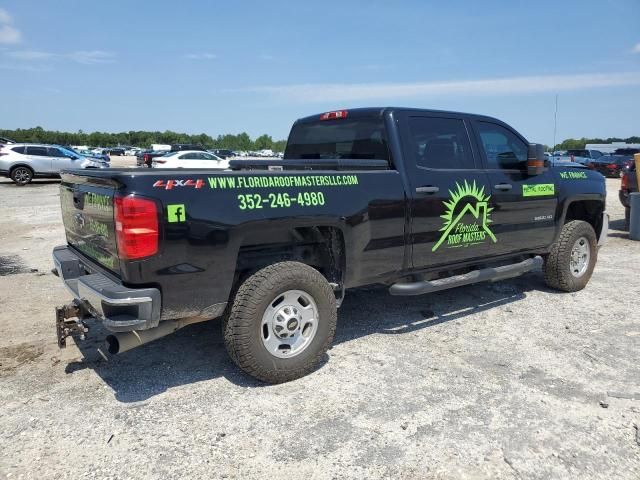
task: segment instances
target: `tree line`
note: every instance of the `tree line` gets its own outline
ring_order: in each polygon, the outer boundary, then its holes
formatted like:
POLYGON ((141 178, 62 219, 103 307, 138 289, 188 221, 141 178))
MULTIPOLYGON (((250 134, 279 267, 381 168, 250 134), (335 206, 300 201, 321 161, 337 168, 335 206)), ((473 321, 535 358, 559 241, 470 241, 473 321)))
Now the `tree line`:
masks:
MULTIPOLYGON (((139 131, 133 131, 116 133, 98 132, 85 133, 81 129, 76 133, 44 130, 41 126, 28 129, 0 130, 0 136, 9 138, 21 143, 25 142, 67 145, 82 145, 106 147, 112 147, 123 145, 147 148, 152 144, 165 144, 188 143, 199 144, 206 148, 218 148, 236 150, 253 151, 265 149, 271 149, 275 151, 284 151, 286 140, 274 140, 271 136, 264 134, 253 140, 247 133, 218 135, 214 138, 204 133, 192 135, 170 131, 159 132, 139 131)), ((615 142, 640 143, 640 135, 626 138, 611 137, 606 139, 594 138, 567 139, 555 146, 554 150, 583 149, 587 143, 610 143, 615 142)), ((546 151, 551 149, 545 145, 546 151)))
POLYGON ((287 140, 274 140, 270 135, 264 134, 254 140, 247 133, 218 135, 214 138, 204 133, 192 135, 170 131, 159 132, 141 131, 133 131, 116 133, 100 132, 85 133, 81 129, 76 133, 45 130, 41 127, 35 127, 30 129, 0 130, 0 137, 6 137, 20 143, 39 143, 63 145, 81 145, 106 147, 129 146, 147 148, 152 144, 169 144, 186 143, 199 144, 206 148, 215 148, 250 151, 269 149, 276 151, 283 151, 287 140))

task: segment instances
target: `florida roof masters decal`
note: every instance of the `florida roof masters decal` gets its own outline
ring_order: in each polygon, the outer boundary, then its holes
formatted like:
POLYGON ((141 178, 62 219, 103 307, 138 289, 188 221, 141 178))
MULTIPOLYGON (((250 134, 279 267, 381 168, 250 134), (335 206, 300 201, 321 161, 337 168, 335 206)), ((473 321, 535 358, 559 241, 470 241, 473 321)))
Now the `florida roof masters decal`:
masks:
POLYGON ((443 226, 440 230, 442 235, 432 248, 434 252, 444 244, 448 248, 452 248, 475 245, 484 242, 488 237, 495 243, 497 239, 488 226, 491 222, 490 213, 493 209, 488 206, 490 195, 485 195, 483 186, 478 188, 475 181, 470 185, 465 179, 463 186, 456 182, 456 187, 454 191, 449 190, 450 199, 443 202, 446 208, 445 214, 440 216, 445 220, 443 226))

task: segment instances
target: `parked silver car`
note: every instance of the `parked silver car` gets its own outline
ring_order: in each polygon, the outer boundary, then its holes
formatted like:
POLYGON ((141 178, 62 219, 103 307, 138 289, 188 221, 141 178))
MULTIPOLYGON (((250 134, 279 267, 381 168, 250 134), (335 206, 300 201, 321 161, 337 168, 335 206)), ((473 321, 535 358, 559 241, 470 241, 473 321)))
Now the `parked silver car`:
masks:
POLYGON ((29 144, 20 144, 0 145, 0 174, 11 178, 16 185, 25 185, 31 182, 33 178, 39 177, 46 178, 55 178, 59 176, 61 170, 68 169, 101 168, 106 168, 110 166, 108 162, 95 158, 85 157, 63 147, 55 145, 29 144))

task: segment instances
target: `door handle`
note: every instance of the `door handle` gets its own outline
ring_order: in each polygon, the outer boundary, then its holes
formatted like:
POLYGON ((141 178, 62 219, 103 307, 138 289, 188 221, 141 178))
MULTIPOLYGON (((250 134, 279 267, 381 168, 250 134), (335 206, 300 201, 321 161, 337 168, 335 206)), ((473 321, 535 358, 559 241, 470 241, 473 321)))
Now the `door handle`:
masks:
POLYGON ((439 187, 435 186, 424 186, 420 187, 416 187, 416 193, 424 193, 431 194, 436 193, 439 191, 439 187))
POLYGON ((495 185, 494 187, 496 190, 507 191, 511 190, 513 188, 512 184, 502 183, 495 185))

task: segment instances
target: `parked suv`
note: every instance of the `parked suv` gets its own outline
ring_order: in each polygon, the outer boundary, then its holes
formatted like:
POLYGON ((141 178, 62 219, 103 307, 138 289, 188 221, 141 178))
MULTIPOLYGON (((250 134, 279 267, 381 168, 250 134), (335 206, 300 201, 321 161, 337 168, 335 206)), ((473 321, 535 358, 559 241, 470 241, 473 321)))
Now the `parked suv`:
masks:
POLYGON ((172 152, 181 151, 205 151, 206 149, 200 145, 198 144, 172 144, 170 148, 171 153, 172 152))
POLYGON ((24 144, 13 144, 0 147, 0 174, 11 178, 16 185, 22 186, 31 182, 34 177, 57 178, 63 169, 73 169, 104 168, 109 167, 109 163, 99 159, 81 156, 72 151, 56 145, 24 144))

